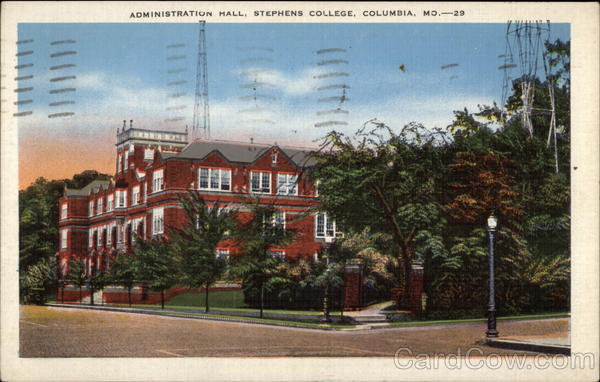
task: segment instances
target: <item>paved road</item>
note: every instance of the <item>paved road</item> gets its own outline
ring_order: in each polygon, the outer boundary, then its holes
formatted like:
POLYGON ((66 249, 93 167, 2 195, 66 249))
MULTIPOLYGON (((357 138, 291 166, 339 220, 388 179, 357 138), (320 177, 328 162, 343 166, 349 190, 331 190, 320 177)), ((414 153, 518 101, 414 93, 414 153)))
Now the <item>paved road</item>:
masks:
MULTIPOLYGON (((410 348, 413 354, 456 354, 459 350, 464 355, 469 348, 478 347, 485 354, 530 354, 475 345, 485 331, 485 323, 475 323, 429 327, 405 327, 393 329, 362 331, 320 331, 303 329, 164 317, 146 315, 31 306, 22 306, 21 310, 20 339, 20 353, 22 357, 171 357, 202 356, 235 357, 353 356, 368 357, 393 357, 399 348, 410 348)), ((530 335, 565 336, 568 330, 568 319, 549 319, 547 320, 499 322, 498 328, 501 334, 508 336, 530 335)))

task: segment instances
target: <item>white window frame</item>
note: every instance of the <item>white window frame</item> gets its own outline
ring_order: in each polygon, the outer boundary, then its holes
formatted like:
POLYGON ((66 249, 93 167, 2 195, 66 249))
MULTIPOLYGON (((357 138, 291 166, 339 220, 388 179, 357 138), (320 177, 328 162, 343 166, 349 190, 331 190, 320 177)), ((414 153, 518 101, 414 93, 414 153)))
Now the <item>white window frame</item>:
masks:
POLYGON ((69 229, 64 229, 60 231, 61 235, 61 249, 64 250, 68 249, 68 239, 67 241, 69 229))
POLYGON ((284 260, 286 259, 286 251, 280 250, 269 250, 268 252, 269 256, 273 257, 274 258, 278 258, 284 260))
POLYGON ((90 217, 94 216, 94 202, 93 200, 88 203, 88 213, 90 217))
POLYGON ((152 192, 155 193, 164 190, 164 169, 159 169, 154 171, 153 172, 153 181, 152 192))
POLYGON ((102 214, 103 206, 103 197, 101 197, 97 199, 96 206, 96 215, 100 215, 102 214))
POLYGON ((147 161, 152 161, 154 158, 154 154, 155 150, 150 148, 146 148, 145 150, 144 148, 144 160, 147 161))
POLYGON ((140 187, 141 186, 137 185, 132 188, 132 201, 131 206, 139 204, 140 188, 140 187))
POLYGON ((230 256, 230 250, 228 249, 219 248, 215 249, 215 257, 218 258, 225 258, 225 260, 229 260, 230 256))
POLYGON ((66 219, 67 219, 68 215, 68 203, 63 203, 61 206, 61 220, 66 219))
POLYGON ((93 248, 94 244, 93 236, 95 231, 95 228, 92 228, 88 230, 88 246, 89 248, 93 248))
POLYGON ((226 192, 231 192, 232 186, 232 173, 231 169, 221 168, 203 167, 198 168, 198 189, 203 190, 209 191, 226 192), (206 172, 207 177, 206 180, 206 186, 202 186, 202 172, 206 172), (224 174, 228 180, 228 184, 226 189, 223 188, 224 184, 224 174))
POLYGON ((107 212, 109 212, 113 210, 114 208, 114 194, 111 194, 107 196, 107 212))
POLYGON ((315 238, 335 238, 337 233, 337 229, 335 220, 326 213, 316 213, 315 216, 315 238), (323 230, 321 235, 319 229, 319 218, 321 215, 323 218, 323 230), (333 231, 332 236, 327 233, 332 229, 333 231))
POLYGON ((164 232, 164 207, 160 207, 152 209, 152 234, 155 235, 163 234, 164 232))
POLYGON ((114 226, 114 224, 111 224, 107 226, 106 245, 107 248, 111 248, 112 246, 112 230, 114 226))
POLYGON ((297 174, 293 173, 277 173, 277 195, 298 195, 298 178, 297 174), (293 186, 293 190, 291 193, 290 190, 293 186))
POLYGON ((98 227, 97 232, 97 244, 96 242, 97 248, 102 248, 102 233, 104 228, 105 230, 105 227, 98 227))
POLYGON ((126 208, 127 206, 127 190, 117 190, 116 193, 117 199, 116 204, 116 208, 126 208))
POLYGON ((267 171, 251 171, 250 182, 250 189, 251 193, 260 194, 272 194, 271 185, 272 187, 272 181, 271 177, 273 172, 267 171), (258 174, 259 186, 257 190, 253 186, 253 182, 255 174, 258 174), (265 183, 265 178, 268 174, 268 191, 265 191, 265 188, 263 186, 265 183))
POLYGON ((121 173, 122 171, 122 154, 118 154, 117 157, 117 173, 121 173))
POLYGON ((124 172, 127 172, 129 167, 128 161, 129 155, 129 150, 125 150, 124 155, 123 168, 124 172))

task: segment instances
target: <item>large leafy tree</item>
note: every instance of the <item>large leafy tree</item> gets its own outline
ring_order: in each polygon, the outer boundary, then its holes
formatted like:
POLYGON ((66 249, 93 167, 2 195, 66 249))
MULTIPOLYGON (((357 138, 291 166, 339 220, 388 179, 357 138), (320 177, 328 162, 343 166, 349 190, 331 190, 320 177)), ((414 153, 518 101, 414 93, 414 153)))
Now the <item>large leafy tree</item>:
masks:
POLYGON ((236 229, 236 238, 241 246, 241 254, 233 260, 233 273, 241 278, 247 294, 253 295, 257 293, 260 304, 260 317, 263 318, 265 288, 271 290, 284 280, 280 276, 280 267, 284 260, 275 256, 271 250, 289 244, 295 236, 295 231, 286 228, 284 223, 277 221, 278 212, 273 205, 261 205, 258 200, 244 200, 245 207, 250 211, 248 218, 238 221, 236 229))
POLYGON ((234 227, 237 211, 229 209, 214 202, 212 207, 207 204, 198 192, 191 192, 188 198, 181 200, 188 222, 180 230, 174 230, 171 241, 179 250, 181 258, 181 271, 183 283, 190 288, 198 288, 205 286, 205 311, 209 312, 209 289, 224 273, 227 266, 227 259, 216 255, 216 249, 219 243, 224 240, 234 227))
POLYGON ((128 294, 128 301, 130 307, 131 305, 131 292, 136 280, 136 262, 134 256, 128 253, 123 252, 119 252, 111 262, 110 267, 106 274, 107 282, 122 285, 127 288, 128 294))
POLYGON ((145 283, 151 290, 160 291, 161 297, 161 308, 164 309, 164 291, 169 289, 179 281, 180 260, 174 246, 163 238, 159 238, 148 240, 142 240, 138 238, 135 254, 135 274, 137 279, 145 283))
POLYGON ((109 175, 104 174, 91 170, 87 170, 79 174, 74 175, 73 179, 53 180, 49 181, 41 177, 25 189, 19 191, 19 265, 22 272, 26 271, 28 267, 43 259, 50 259, 56 253, 58 229, 58 202, 63 193, 65 185, 70 188, 81 188, 96 179, 109 179, 109 175))
POLYGON ((43 259, 28 268, 25 274, 22 278, 22 285, 25 303, 33 303, 42 304, 46 302, 48 297, 56 287, 57 283, 56 265, 55 258, 51 257, 50 259, 43 259))
POLYGON ((446 143, 444 134, 438 130, 430 131, 418 124, 409 124, 396 133, 389 126, 377 121, 370 121, 351 138, 336 132, 329 133, 324 139, 321 149, 314 155, 319 163, 311 175, 319 184, 319 196, 325 210, 329 213, 344 227, 359 232, 367 226, 374 232, 385 232, 390 234, 394 243, 393 256, 399 264, 396 274, 404 291, 402 302, 406 303, 411 292, 408 284, 413 262, 423 255, 419 250, 430 247, 431 241, 439 240, 440 228, 443 224, 441 219, 439 199, 440 184, 443 179, 443 161, 446 143), (421 237, 426 243, 417 246, 416 237, 421 237))
POLYGON ((72 257, 69 262, 68 276, 68 280, 75 285, 79 287, 79 300, 82 304, 82 287, 87 283, 86 266, 85 262, 83 259, 72 257))

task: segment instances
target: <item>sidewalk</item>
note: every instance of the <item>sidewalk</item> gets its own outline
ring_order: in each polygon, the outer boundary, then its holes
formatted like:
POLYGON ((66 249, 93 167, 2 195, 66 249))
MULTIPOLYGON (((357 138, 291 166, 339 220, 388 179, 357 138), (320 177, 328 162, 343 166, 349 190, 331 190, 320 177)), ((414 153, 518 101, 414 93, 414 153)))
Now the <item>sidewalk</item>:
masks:
POLYGON ((565 336, 555 336, 551 335, 545 336, 512 336, 485 340, 485 344, 492 347, 505 349, 520 350, 542 353, 559 354, 570 356, 571 350, 570 332, 565 336))

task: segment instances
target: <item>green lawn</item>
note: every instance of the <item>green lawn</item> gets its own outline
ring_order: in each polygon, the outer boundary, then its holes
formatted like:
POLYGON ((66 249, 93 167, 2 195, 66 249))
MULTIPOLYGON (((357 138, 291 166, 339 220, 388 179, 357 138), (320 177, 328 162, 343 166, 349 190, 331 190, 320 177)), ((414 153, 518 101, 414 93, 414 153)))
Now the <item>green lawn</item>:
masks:
MULTIPOLYGON (((248 306, 244 302, 244 296, 242 291, 219 291, 215 292, 209 292, 209 308, 244 308, 248 306)), ((205 307, 205 293, 185 293, 174 297, 165 303, 166 306, 189 307, 205 307)))
MULTIPOLYGON (((389 322, 390 326, 407 326, 422 325, 445 324, 450 323, 473 322, 478 322, 487 321, 487 318, 468 318, 466 319, 442 320, 429 320, 431 321, 423 320, 412 320, 393 322, 389 322)), ((535 319, 552 318, 569 317, 571 313, 565 312, 558 312, 554 313, 547 313, 533 314, 521 315, 498 317, 497 319, 498 321, 507 320, 518 320, 535 319)))

